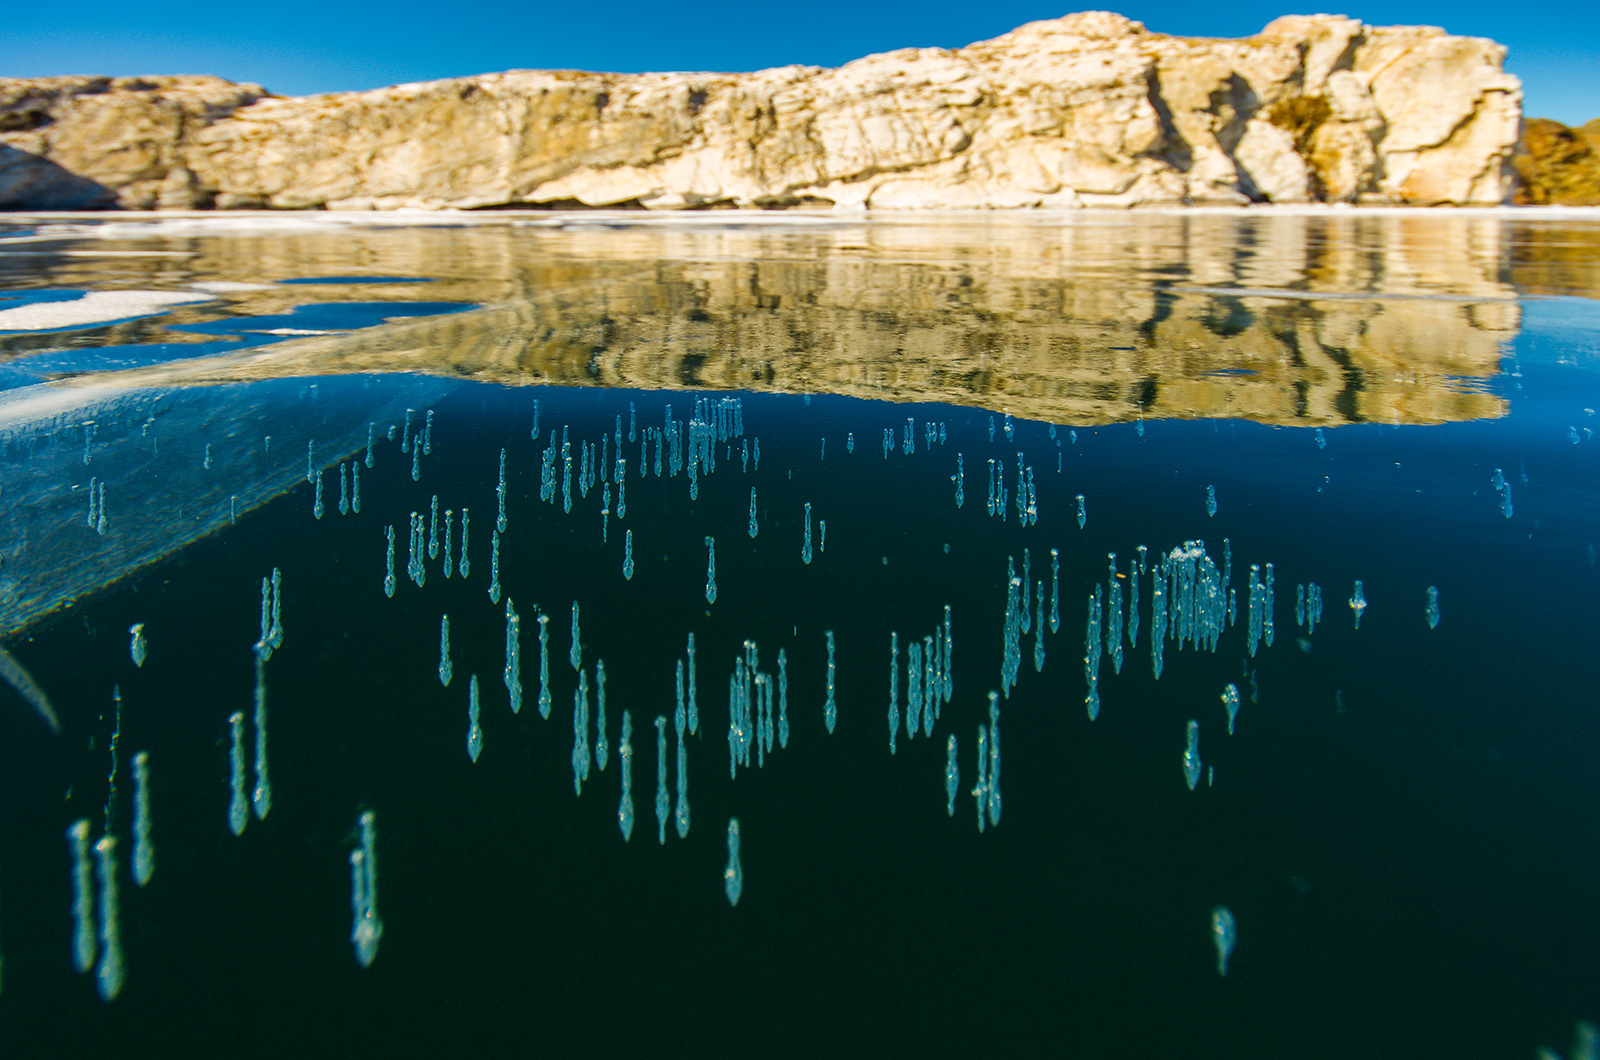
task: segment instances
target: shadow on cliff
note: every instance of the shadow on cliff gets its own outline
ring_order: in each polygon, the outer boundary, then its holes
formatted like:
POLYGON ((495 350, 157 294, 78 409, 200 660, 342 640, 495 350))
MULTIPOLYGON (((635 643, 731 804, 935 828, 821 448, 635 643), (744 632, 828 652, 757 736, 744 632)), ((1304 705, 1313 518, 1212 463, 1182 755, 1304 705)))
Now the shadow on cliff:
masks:
POLYGON ((117 205, 116 193, 105 185, 72 172, 56 163, 5 144, 0 144, 0 210, 81 210, 114 209, 117 205))

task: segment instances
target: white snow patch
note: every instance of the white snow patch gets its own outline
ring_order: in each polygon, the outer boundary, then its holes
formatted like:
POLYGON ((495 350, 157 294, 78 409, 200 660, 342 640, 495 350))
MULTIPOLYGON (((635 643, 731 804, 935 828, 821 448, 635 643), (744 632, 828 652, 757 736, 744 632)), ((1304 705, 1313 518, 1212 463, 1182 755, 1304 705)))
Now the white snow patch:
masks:
POLYGON ((209 301, 211 297, 203 293, 160 291, 114 290, 89 292, 77 300, 32 303, 0 310, 0 331, 37 331, 72 328, 158 314, 173 306, 209 301))

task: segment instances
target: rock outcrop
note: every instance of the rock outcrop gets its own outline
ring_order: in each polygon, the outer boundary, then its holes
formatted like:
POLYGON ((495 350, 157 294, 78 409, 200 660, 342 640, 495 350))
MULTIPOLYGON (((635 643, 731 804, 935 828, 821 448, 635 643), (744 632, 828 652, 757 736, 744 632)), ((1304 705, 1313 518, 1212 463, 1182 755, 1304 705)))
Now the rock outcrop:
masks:
POLYGON ((1535 118, 1527 121, 1513 163, 1519 179, 1514 198, 1519 204, 1538 205, 1588 206, 1600 205, 1600 118, 1575 129, 1552 120, 1535 118))
POLYGON ((892 208, 1057 207, 1310 201, 1488 205, 1508 199, 1520 119, 1521 84, 1502 70, 1503 46, 1426 27, 1372 27, 1338 16, 1285 16, 1248 39, 1195 39, 1161 35, 1116 14, 1090 12, 1025 25, 1000 37, 958 49, 913 48, 866 57, 835 69, 795 66, 743 74, 613 74, 524 71, 290 99, 210 78, 0 80, 0 205, 355 209, 634 205, 657 209, 816 206, 892 208))

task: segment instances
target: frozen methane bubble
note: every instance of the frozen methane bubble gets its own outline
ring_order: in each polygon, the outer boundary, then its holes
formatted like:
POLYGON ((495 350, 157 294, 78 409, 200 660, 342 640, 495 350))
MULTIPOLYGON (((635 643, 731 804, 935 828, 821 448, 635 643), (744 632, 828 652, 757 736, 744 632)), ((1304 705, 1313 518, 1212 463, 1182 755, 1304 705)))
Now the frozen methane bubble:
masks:
POLYGON ((1240 705, 1240 697, 1236 684, 1228 683, 1221 696, 1227 714, 1228 724, 1228 735, 1234 735, 1235 721, 1240 705))
POLYGON ((242 712, 234 712, 229 718, 231 741, 229 758, 231 795, 228 815, 230 831, 236 836, 241 835, 249 819, 250 805, 245 793, 245 768, 243 744, 243 732, 244 716, 242 712))
POLYGON ((1427 600, 1425 614, 1430 629, 1436 628, 1440 619, 1440 615, 1438 603, 1438 590, 1436 586, 1429 585, 1426 590, 1427 600))
POLYGON ((667 720, 664 715, 658 715, 655 720, 657 735, 656 747, 657 753, 657 788, 655 804, 655 810, 658 822, 658 843, 664 845, 666 836, 666 825, 671 812, 671 804, 667 783, 666 732, 667 720))
POLYGON ((140 886, 146 885, 153 875, 155 862, 153 845, 150 838, 149 776, 148 753, 140 750, 133 758, 133 771, 135 786, 133 828, 134 841, 132 870, 135 883, 140 886))
POLYGON ((90 826, 87 819, 78 819, 66 832, 73 859, 73 900, 72 909, 73 931, 73 960, 75 969, 81 973, 86 972, 93 966, 96 955, 95 921, 93 909, 93 890, 88 839, 90 826))
POLYGON ((730 817, 727 830, 727 842, 728 858, 724 873, 725 893, 731 906, 736 906, 742 894, 743 876, 740 852, 740 825, 737 817, 730 817))
POLYGON ((479 722, 480 716, 479 687, 475 673, 469 680, 469 731, 467 741, 468 753, 472 762, 476 763, 481 753, 483 738, 479 722))
POLYGON ((618 823, 625 842, 631 839, 634 823, 634 813, 632 791, 632 768, 633 750, 631 741, 632 729, 630 712, 623 711, 619 749, 621 780, 621 794, 618 810, 618 823))
POLYGON ((1206 489, 1206 510, 1209 517, 1214 517, 1217 511, 1217 502, 1215 492, 1214 485, 1208 485, 1206 489))
POLYGON ((1234 916, 1226 906, 1218 906, 1211 913, 1211 931, 1217 952, 1217 964, 1219 976, 1226 977, 1229 960, 1236 946, 1236 925, 1234 916))
POLYGON ((947 815, 953 817, 955 800, 959 790, 959 771, 957 759, 957 737, 952 733, 947 739, 947 756, 945 774, 945 783, 947 799, 947 815))
POLYGON ((130 652, 131 657, 136 666, 141 668, 147 656, 147 645, 144 633, 144 623, 136 623, 128 628, 131 635, 130 652))
POLYGON ((1364 595, 1362 580, 1355 580, 1352 596, 1348 602, 1353 612, 1354 618, 1354 627, 1358 631, 1364 610, 1368 605, 1364 595))
POLYGON ((125 976, 120 932, 116 853, 117 838, 109 834, 101 837, 94 846, 99 886, 100 962, 96 969, 97 989, 102 999, 108 1002, 118 996, 125 976))
POLYGON ((440 636, 440 658, 438 666, 438 675, 442 685, 448 688, 453 675, 453 668, 450 652, 450 627, 448 614, 444 614, 441 619, 440 636))
POLYGON ((368 809, 360 817, 361 846, 350 853, 352 893, 351 902, 353 923, 350 939, 354 947, 358 962, 364 967, 369 967, 374 959, 384 928, 383 922, 377 913, 377 882, 378 872, 375 844, 375 814, 368 809))
POLYGON ((1191 718, 1187 723, 1187 742, 1183 757, 1183 765, 1186 782, 1190 790, 1195 790, 1202 770, 1202 766, 1199 750, 1199 723, 1191 718))

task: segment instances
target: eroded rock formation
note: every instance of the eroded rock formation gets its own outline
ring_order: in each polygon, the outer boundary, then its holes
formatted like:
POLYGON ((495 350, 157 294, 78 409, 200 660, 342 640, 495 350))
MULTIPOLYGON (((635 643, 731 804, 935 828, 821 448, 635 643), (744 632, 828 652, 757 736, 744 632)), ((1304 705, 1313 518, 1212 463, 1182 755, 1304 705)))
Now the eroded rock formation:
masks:
POLYGON ((794 66, 743 74, 610 74, 528 70, 288 100, 212 78, 0 80, 0 206, 21 207, 469 208, 511 205, 639 205, 651 208, 827 206, 889 208, 1088 206, 1269 201, 1488 204, 1507 200, 1520 118, 1521 84, 1502 70, 1503 46, 1426 27, 1373 27, 1339 16, 1285 16, 1248 39, 1196 39, 1161 35, 1116 14, 1089 12, 1031 24, 960 49, 914 48, 869 56, 835 69, 794 66))

